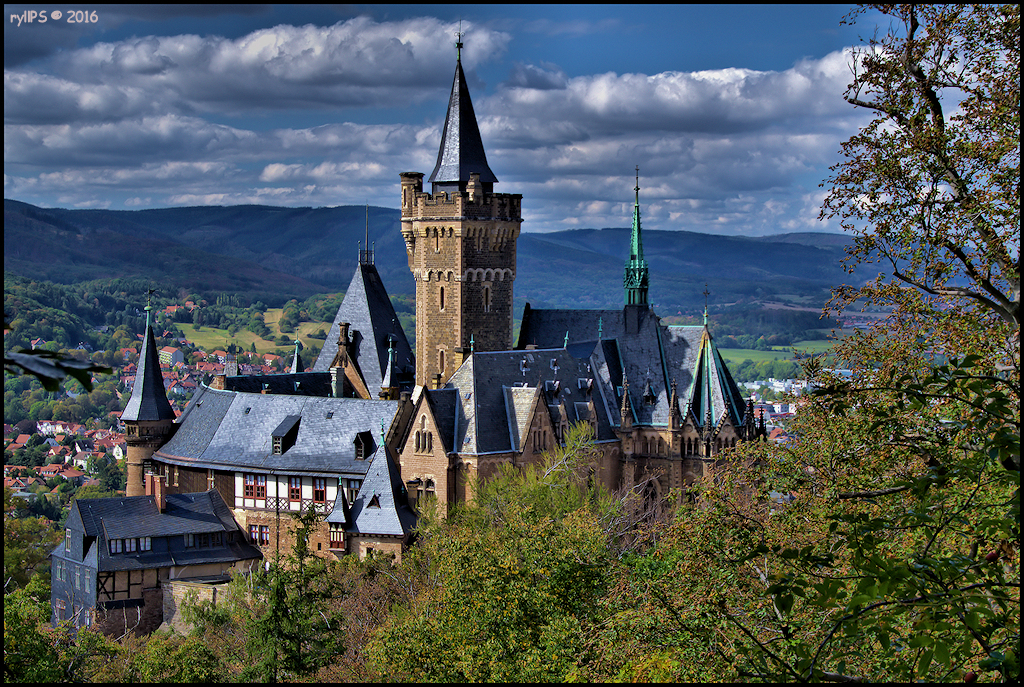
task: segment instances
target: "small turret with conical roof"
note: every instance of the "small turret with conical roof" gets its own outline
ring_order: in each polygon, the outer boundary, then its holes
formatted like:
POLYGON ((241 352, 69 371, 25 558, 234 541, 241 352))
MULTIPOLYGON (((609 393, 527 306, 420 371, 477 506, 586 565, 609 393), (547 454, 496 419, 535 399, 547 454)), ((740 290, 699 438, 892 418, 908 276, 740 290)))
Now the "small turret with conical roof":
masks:
POLYGON ((145 496, 144 464, 156 450, 170 439, 176 428, 174 421, 176 416, 166 397, 154 335, 150 320, 152 305, 146 304, 146 327, 131 395, 120 418, 126 427, 127 458, 127 470, 126 496, 145 496))

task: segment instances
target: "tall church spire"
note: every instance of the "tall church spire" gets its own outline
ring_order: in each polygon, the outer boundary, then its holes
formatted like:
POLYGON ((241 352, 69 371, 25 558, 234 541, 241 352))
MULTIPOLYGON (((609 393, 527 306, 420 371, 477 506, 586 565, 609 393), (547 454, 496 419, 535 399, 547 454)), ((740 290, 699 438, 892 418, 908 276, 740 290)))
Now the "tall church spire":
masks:
POLYGON ((488 165, 479 129, 461 64, 461 53, 462 45, 460 32, 459 37, 456 70, 436 165, 428 180, 432 183, 434 192, 442 190, 449 192, 464 191, 472 172, 479 173, 484 192, 493 192, 493 183, 499 181, 488 165))
POLYGON ((639 193, 638 166, 636 172, 635 200, 630 248, 630 256, 625 265, 624 277, 625 299, 625 305, 648 305, 648 267, 643 255, 639 201, 639 193))

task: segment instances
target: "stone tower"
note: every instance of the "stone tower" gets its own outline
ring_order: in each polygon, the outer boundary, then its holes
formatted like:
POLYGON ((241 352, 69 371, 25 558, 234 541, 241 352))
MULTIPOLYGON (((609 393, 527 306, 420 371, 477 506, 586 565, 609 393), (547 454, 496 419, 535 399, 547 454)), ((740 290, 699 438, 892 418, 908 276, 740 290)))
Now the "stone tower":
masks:
POLYGON ((172 437, 177 427, 174 423, 175 415, 166 397, 154 336, 150 323, 151 306, 147 305, 145 309, 147 314, 146 330, 141 349, 132 393, 121 416, 126 428, 127 453, 126 457, 127 469, 126 497, 145 495, 145 464, 156 450, 172 437))
POLYGON ((402 225, 410 269, 416 281, 416 385, 432 386, 446 381, 472 352, 511 350, 513 282, 516 275, 516 241, 521 228, 521 194, 494 194, 493 187, 497 179, 489 167, 459 57, 436 165, 428 180, 433 185, 430 193, 423 191, 423 173, 401 173, 402 225))

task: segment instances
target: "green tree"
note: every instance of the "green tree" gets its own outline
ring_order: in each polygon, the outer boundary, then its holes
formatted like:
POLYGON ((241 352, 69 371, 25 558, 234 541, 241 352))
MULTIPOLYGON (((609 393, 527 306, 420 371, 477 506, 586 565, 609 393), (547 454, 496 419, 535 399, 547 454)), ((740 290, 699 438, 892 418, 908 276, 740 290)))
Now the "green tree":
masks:
POLYGON ((586 637, 600 613, 599 602, 605 590, 613 554, 611 531, 618 504, 586 478, 594 458, 588 428, 579 425, 571 431, 564 446, 543 465, 524 470, 509 467, 488 481, 474 485, 475 500, 445 520, 425 525, 420 532, 423 542, 406 565, 418 565, 416 556, 425 557, 429 584, 392 614, 391 621, 375 635, 366 652, 380 674, 396 678, 448 682, 500 681, 515 682, 559 681, 570 677, 585 658, 586 637))
POLYGON ((233 582, 230 604, 221 606, 200 602, 185 605, 186 619, 195 626, 194 632, 211 646, 219 646, 221 658, 242 681, 274 682, 312 675, 325 666, 334 656, 342 651, 342 619, 329 606, 338 586, 327 562, 309 548, 308 538, 319 516, 311 509, 294 516, 294 545, 286 560, 268 563, 268 570, 260 569, 247 576, 236 576, 233 582))
POLYGON ((756 564, 763 578, 762 604, 748 608, 727 599, 722 606, 741 675, 762 680, 972 681, 985 673, 1010 682, 1019 676, 1019 462, 1020 440, 1019 283, 1019 7, 1013 6, 900 5, 877 8, 894 20, 890 32, 858 55, 847 100, 875 112, 875 119, 842 147, 847 159, 835 168, 822 216, 839 218, 856 237, 849 261, 882 261, 890 271, 865 286, 837 289, 832 305, 838 311, 853 304, 883 306, 894 313, 886 324, 843 340, 835 349, 839 365, 855 370, 851 381, 824 375, 817 360, 806 360, 805 371, 821 388, 792 424, 800 441, 784 447, 749 444, 739 450, 754 461, 721 471, 721 483, 734 482, 730 493, 709 484, 704 503, 736 521, 736 571, 756 564))
POLYGON ((41 576, 48 579, 49 571, 48 555, 60 540, 60 534, 41 519, 34 517, 15 517, 16 510, 11 490, 5 486, 4 491, 4 585, 5 592, 25 585, 35 576, 41 576))
POLYGON ((53 647, 53 642, 45 626, 49 624, 50 610, 48 588, 35 586, 28 588, 20 588, 4 594, 4 681, 42 684, 61 681, 63 677, 60 659, 53 647))

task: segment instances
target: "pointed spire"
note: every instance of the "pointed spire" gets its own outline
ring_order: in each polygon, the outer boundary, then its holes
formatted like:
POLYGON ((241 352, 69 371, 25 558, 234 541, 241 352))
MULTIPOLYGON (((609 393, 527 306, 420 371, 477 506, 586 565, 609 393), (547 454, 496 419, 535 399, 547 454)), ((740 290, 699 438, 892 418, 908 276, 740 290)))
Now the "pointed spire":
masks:
POLYGON ((625 266, 624 283, 626 305, 648 305, 648 267, 643 255, 639 201, 639 179, 637 166, 636 171, 635 199, 630 248, 630 256, 625 266))
POLYGON ((299 339, 296 337, 293 359, 290 370, 291 374, 304 372, 304 366, 299 353, 301 349, 302 345, 299 339))
POLYGON ((435 192, 439 190, 438 186, 443 185, 443 190, 452 191, 456 189, 463 191, 473 172, 479 173, 485 191, 489 191, 498 180, 488 165, 477 121, 461 64, 461 31, 457 42, 458 54, 455 75, 436 165, 428 180, 433 183, 435 192))
POLYGON ((705 299, 704 320, 703 325, 706 329, 708 325, 708 297, 710 293, 707 287, 707 283, 705 283, 705 289, 703 292, 705 299))
MULTIPOLYGON (((145 421, 174 420, 176 416, 167 399, 159 363, 159 357, 155 344, 155 338, 151 325, 151 303, 145 307, 147 322, 131 396, 121 416, 122 421, 134 422, 145 421)), ((150 302, 154 290, 150 290, 148 295, 150 302)))

